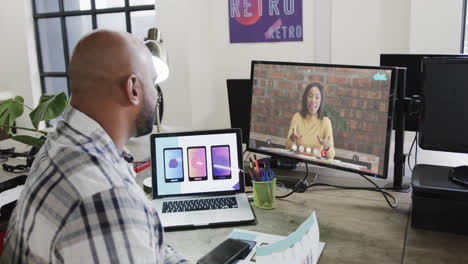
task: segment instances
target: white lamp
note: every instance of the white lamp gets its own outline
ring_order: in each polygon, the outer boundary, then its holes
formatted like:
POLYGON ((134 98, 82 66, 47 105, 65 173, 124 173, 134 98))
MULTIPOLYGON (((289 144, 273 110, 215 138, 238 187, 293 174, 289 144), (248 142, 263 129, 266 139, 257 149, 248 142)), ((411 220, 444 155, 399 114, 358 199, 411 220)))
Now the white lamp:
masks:
MULTIPOLYGON (((158 28, 151 28, 148 30, 148 34, 145 40, 145 44, 151 52, 154 66, 157 74, 157 77, 155 82, 155 86, 160 83, 166 80, 169 76, 169 69, 167 61, 167 54, 162 44, 161 34, 158 28)), ((156 105, 156 118, 157 132, 160 132, 160 127, 159 104, 163 95, 159 94, 158 102, 156 105)))
POLYGON ((167 61, 167 54, 162 44, 163 42, 160 35, 160 30, 157 28, 151 28, 148 30, 148 34, 145 40, 145 44, 148 48, 153 56, 153 61, 154 65, 157 75, 156 84, 160 83, 166 80, 169 76, 169 69, 167 61))

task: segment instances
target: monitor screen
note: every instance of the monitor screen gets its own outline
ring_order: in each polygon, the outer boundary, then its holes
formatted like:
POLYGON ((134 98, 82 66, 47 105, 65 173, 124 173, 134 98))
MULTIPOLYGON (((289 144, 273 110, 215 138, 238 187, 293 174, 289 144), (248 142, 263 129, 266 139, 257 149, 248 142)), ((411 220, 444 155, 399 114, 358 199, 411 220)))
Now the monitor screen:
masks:
POLYGON ((466 75, 468 72, 468 58, 425 58, 423 61, 423 73, 424 79, 422 93, 422 110, 420 124, 420 131, 419 143, 422 148, 435 150, 468 153, 468 116, 467 112, 468 84, 468 79, 466 75))
POLYGON ((250 79, 228 79, 227 82, 229 109, 231 128, 240 128, 242 131, 242 143, 247 144, 248 140, 249 130, 249 121, 250 113, 251 86, 250 79))
MULTIPOLYGON (((380 54, 380 66, 387 66, 404 67, 407 69, 406 76, 406 80, 405 87, 398 87, 398 89, 404 88, 405 96, 410 98, 414 95, 421 95, 422 83, 422 75, 421 71, 422 63, 422 59, 425 57, 468 57, 468 55, 458 54, 389 54, 380 54)), ((410 115, 408 112, 405 116, 405 131, 418 131, 418 117, 417 113, 410 115)), ((400 89, 397 93, 401 93, 400 89)))
POLYGON ((250 126, 249 150, 267 154, 284 156, 320 165, 349 171, 358 172, 382 178, 387 178, 388 154, 393 106, 393 92, 395 81, 395 68, 387 67, 373 67, 282 62, 253 61, 251 70, 252 88, 252 102, 250 126))

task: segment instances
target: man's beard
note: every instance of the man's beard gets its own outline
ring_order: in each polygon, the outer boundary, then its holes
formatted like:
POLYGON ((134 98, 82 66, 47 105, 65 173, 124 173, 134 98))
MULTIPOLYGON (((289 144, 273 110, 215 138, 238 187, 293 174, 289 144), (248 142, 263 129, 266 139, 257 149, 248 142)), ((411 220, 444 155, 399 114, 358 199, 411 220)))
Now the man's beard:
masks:
POLYGON ((153 125, 155 124, 156 120, 156 113, 155 108, 151 107, 151 104, 147 101, 145 101, 145 105, 144 105, 142 110, 138 113, 136 121, 136 133, 135 137, 137 137, 145 135, 151 133, 153 129, 153 125))

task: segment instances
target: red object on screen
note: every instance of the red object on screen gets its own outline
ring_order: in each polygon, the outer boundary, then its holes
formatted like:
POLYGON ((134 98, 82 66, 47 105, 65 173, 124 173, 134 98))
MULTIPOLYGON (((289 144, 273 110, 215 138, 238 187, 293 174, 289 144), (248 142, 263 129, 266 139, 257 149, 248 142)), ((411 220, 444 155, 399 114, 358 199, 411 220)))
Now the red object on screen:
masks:
POLYGON ((327 153, 328 152, 324 149, 321 150, 321 155, 322 157, 326 157, 327 153))

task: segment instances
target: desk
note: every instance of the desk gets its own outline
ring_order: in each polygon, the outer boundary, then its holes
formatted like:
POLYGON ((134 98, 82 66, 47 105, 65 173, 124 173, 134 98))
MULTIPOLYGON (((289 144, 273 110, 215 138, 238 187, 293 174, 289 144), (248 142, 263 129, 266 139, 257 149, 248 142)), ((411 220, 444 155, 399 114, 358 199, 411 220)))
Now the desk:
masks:
MULTIPOLYGON (((250 202, 256 216, 257 223, 252 225, 234 226, 175 231, 167 231, 164 236, 167 242, 182 253, 185 257, 194 262, 225 239, 236 228, 286 236, 295 230, 315 210, 319 222, 321 241, 326 242, 326 247, 318 263, 403 263, 422 263, 468 263, 468 236, 463 236, 451 234, 414 229, 410 225, 411 193, 391 192, 399 201, 398 209, 391 209, 386 203, 381 194, 375 192, 365 191, 340 190, 321 187, 301 193, 294 194, 284 199, 277 199, 277 204, 275 210, 265 210, 257 208, 250 202)), ((146 170, 137 175, 137 181, 141 182, 145 178, 150 176, 150 171, 146 170)))
MULTIPOLYGON (((280 235, 287 235, 292 232, 315 210, 319 222, 321 241, 327 243, 319 263, 401 263, 402 245, 405 236, 407 205, 397 210, 392 210, 379 200, 366 200, 366 202, 358 198, 351 198, 341 191, 325 191, 317 190, 299 194, 295 194, 285 199, 278 200, 276 210, 264 210, 253 207, 258 224, 238 227, 244 229, 280 235)), ((167 232, 167 241, 182 252, 193 261, 226 238, 231 231, 232 227, 205 229, 187 231, 167 232), (196 245, 193 241, 200 241, 196 245)))
MULTIPOLYGON (((287 235, 292 232, 315 210, 319 221, 321 241, 326 242, 326 247, 318 263, 468 263, 468 236, 463 236, 451 234, 413 229, 410 224, 411 193, 392 193, 398 198, 400 203, 397 209, 390 209, 380 193, 365 191, 357 191, 316 188, 301 194, 294 194, 284 199, 277 200, 277 207, 273 210, 261 210, 252 205, 258 222, 254 225, 248 225, 166 232, 165 237, 166 241, 193 262, 203 255, 226 238, 234 228, 244 229, 280 235, 287 235)), ((127 147, 135 153, 136 161, 149 157, 149 149, 141 147, 140 141, 146 147, 148 139, 132 140, 127 147)), ((140 184, 152 172, 148 169, 138 174, 136 181, 140 184)), ((13 174, 0 171, 0 182, 12 178, 13 174)), ((322 179, 327 180, 327 170, 321 170, 322 179)), ((0 146, 8 146, 8 142, 0 142, 0 146)))

